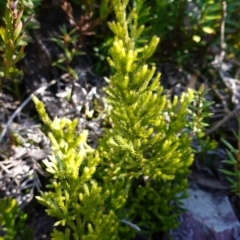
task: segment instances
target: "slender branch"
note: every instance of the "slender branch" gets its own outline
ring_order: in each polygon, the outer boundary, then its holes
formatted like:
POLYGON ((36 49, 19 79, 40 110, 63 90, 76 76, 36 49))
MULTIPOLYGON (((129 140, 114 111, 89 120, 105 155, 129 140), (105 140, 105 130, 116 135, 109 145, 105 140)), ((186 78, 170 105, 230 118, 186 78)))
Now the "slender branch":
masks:
MULTIPOLYGON (((28 103, 31 99, 31 95, 33 94, 30 94, 28 98, 17 108, 8 121, 4 127, 0 136, 0 142, 1 144, 2 140, 6 133, 9 127, 14 119, 22 110, 28 103)), ((39 94, 43 92, 49 87, 52 85, 54 85, 56 82, 56 80, 52 80, 48 85, 44 86, 41 87, 33 92, 35 95, 39 94)))
POLYGON ((222 125, 232 117, 240 110, 240 106, 237 107, 232 111, 228 114, 222 119, 216 123, 215 123, 213 127, 207 130, 206 135, 206 136, 211 134, 221 127, 222 125))
POLYGON ((221 44, 220 46, 222 51, 225 47, 225 23, 227 14, 226 10, 227 6, 226 1, 222 1, 222 13, 221 28, 221 44))
POLYGON ((227 5, 226 1, 222 1, 222 17, 221 21, 220 34, 221 34, 220 37, 220 41, 221 57, 221 62, 224 59, 225 53, 225 25, 227 13, 226 11, 227 5))

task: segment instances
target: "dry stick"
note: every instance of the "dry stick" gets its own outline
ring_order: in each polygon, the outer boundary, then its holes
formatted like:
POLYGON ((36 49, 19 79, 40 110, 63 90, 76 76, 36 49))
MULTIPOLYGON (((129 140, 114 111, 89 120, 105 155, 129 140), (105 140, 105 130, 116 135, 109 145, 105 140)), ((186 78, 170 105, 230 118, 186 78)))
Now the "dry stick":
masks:
POLYGON ((226 10, 227 6, 226 1, 222 1, 222 17, 220 31, 221 35, 220 36, 220 46, 221 52, 220 57, 221 61, 221 65, 222 67, 222 62, 224 58, 225 54, 225 46, 226 48, 225 41, 225 23, 227 14, 226 10))
MULTIPOLYGON (((214 92, 217 96, 222 102, 224 110, 227 114, 231 112, 228 107, 227 104, 226 100, 222 97, 219 91, 213 87, 209 89, 213 91, 214 91, 214 92)), ((207 80, 199 71, 195 70, 194 72, 196 75, 204 80, 204 82, 207 82, 207 80)))
MULTIPOLYGON (((232 117, 239 111, 240 111, 240 106, 239 104, 235 104, 237 105, 234 109, 234 110, 228 113, 223 119, 216 123, 215 124, 213 127, 208 130, 207 129, 206 135, 208 135, 212 133, 218 129, 220 127, 227 121, 232 117)), ((221 77, 224 83, 224 76, 222 72, 222 71, 219 70, 219 74, 221 77)))
POLYGON ((238 107, 237 107, 231 112, 222 119, 216 123, 215 124, 213 127, 207 130, 205 136, 206 134, 206 136, 211 134, 217 130, 219 128, 227 121, 232 117, 240 110, 240 106, 238 107))
POLYGON ((231 112, 228 107, 227 102, 218 90, 214 88, 212 88, 212 89, 222 102, 224 110, 227 114, 231 112))
POLYGON ((224 60, 229 62, 239 67, 240 67, 240 62, 235 59, 231 59, 227 57, 224 57, 224 60))
POLYGON ((14 119, 22 110, 27 104, 31 99, 31 95, 34 94, 38 95, 39 94, 43 92, 49 87, 55 84, 56 82, 56 80, 52 80, 48 85, 40 87, 40 88, 36 90, 31 94, 29 96, 15 111, 10 118, 7 123, 4 127, 0 136, 0 142, 1 144, 2 140, 6 133, 9 127, 14 119))
MULTIPOLYGON (((220 59, 220 65, 219 74, 222 78, 222 79, 224 83, 224 77, 221 73, 222 64, 225 56, 225 24, 227 13, 226 11, 227 5, 225 0, 224 0, 221 2, 222 6, 222 16, 220 30, 220 47, 221 53, 220 51, 220 56, 219 61, 220 59)), ((240 107, 236 107, 233 111, 227 114, 223 119, 216 123, 213 127, 208 130, 207 129, 206 135, 208 135, 214 132, 236 113, 240 108, 240 107)), ((223 104, 224 106, 225 108, 225 104, 223 104)))
POLYGON ((123 220, 122 218, 121 223, 123 223, 127 225, 133 229, 134 229, 139 232, 142 230, 137 226, 137 225, 130 222, 124 219, 123 220))

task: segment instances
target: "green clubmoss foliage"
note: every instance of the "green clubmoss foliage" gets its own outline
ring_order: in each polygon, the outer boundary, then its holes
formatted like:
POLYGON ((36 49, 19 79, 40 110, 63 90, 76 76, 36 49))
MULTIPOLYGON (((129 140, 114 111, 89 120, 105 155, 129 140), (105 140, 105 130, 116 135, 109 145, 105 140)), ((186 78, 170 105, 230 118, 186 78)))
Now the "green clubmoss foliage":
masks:
MULTIPOLYGON (((115 36, 108 61, 114 72, 110 79, 107 91, 109 103, 112 107, 111 116, 113 128, 107 131, 99 146, 99 150, 102 161, 102 167, 99 173, 105 181, 106 190, 119 182, 124 182, 122 193, 111 195, 111 201, 116 198, 126 210, 117 212, 118 216, 138 225, 143 233, 147 234, 150 239, 156 232, 168 230, 177 226, 177 218, 181 213, 181 199, 187 197, 186 191, 188 186, 186 177, 189 173, 189 167, 193 161, 193 152, 191 145, 193 134, 200 127, 195 124, 189 124, 189 121, 195 121, 197 117, 193 110, 192 104, 196 101, 197 94, 191 89, 180 97, 175 97, 171 102, 165 94, 159 82, 160 74, 156 72, 156 68, 147 64, 147 60, 154 52, 159 41, 158 37, 154 36, 147 45, 141 48, 136 47, 137 40, 144 28, 143 26, 137 27, 137 15, 134 8, 127 17, 126 12, 128 1, 115 0, 114 5, 117 20, 108 24, 115 36)), ((124 239, 132 239, 127 231, 125 226, 124 239)), ((131 230, 136 233, 135 229, 131 230)))
POLYGON ((0 200, 0 231, 1 237, 0 235, 0 240, 10 240, 14 239, 21 240, 31 240, 32 238, 32 233, 31 229, 25 226, 25 222, 27 218, 27 214, 24 214, 21 210, 16 200, 10 197, 5 197, 1 199, 0 200))
POLYGON ((160 74, 156 72, 156 67, 147 65, 147 61, 153 54, 159 42, 159 38, 154 36, 146 46, 136 48, 136 43, 144 28, 143 26, 138 27, 138 16, 134 8, 127 17, 126 10, 128 0, 112 0, 117 20, 108 24, 115 36, 108 61, 113 70, 107 90, 109 104, 111 105, 111 117, 113 128, 106 130, 97 150, 92 149, 86 144, 87 132, 76 133, 77 120, 61 119, 50 120, 46 113, 42 102, 33 96, 36 107, 43 121, 49 128, 49 137, 52 143, 53 153, 45 163, 48 172, 52 175, 53 179, 50 192, 42 193, 38 200, 47 207, 47 213, 59 219, 56 225, 61 224, 66 226, 65 233, 55 229, 52 235, 52 239, 132 239, 138 231, 147 235, 149 239, 161 231, 166 231, 177 226, 177 217, 182 213, 181 200, 187 197, 187 177, 189 173, 189 167, 193 161, 192 138, 205 127, 202 119, 207 116, 201 112, 207 106, 202 99, 203 87, 197 92, 191 89, 170 101, 159 82, 160 74))
POLYGON ((159 84, 160 73, 155 74, 156 67, 150 67, 146 64, 146 60, 152 55, 156 48, 160 39, 154 36, 151 40, 148 45, 144 46, 141 52, 134 46, 137 39, 144 27, 137 28, 137 17, 134 10, 126 17, 125 9, 127 5, 127 1, 115 1, 116 22, 108 23, 115 35, 115 39, 112 47, 109 52, 111 56, 108 60, 111 66, 115 69, 115 73, 111 76, 108 91, 108 99, 113 108, 111 114, 114 125, 112 135, 108 142, 114 149, 127 152, 123 166, 134 171, 136 177, 144 174, 150 177, 168 180, 174 179, 176 171, 182 170, 183 171, 192 163, 193 157, 190 146, 191 140, 183 129, 186 125, 187 119, 189 112, 188 106, 193 101, 193 95, 190 90, 188 94, 183 94, 179 100, 176 96, 172 104, 163 93, 163 89, 159 84))
POLYGON ((104 200, 107 196, 109 191, 103 192, 96 182, 91 178, 99 161, 99 157, 87 144, 87 130, 78 135, 76 130, 78 122, 77 119, 72 120, 66 119, 55 119, 51 121, 46 113, 43 103, 34 96, 31 96, 43 121, 49 128, 49 138, 51 141, 53 153, 45 163, 47 170, 52 176, 51 192, 42 192, 41 196, 37 197, 40 203, 46 206, 48 214, 59 219, 55 226, 59 225, 66 226, 64 233, 55 229, 52 234, 52 238, 57 240, 66 239, 82 240, 87 239, 99 240, 100 239, 118 239, 117 234, 118 223, 115 214, 111 211, 106 212, 103 206, 104 200))

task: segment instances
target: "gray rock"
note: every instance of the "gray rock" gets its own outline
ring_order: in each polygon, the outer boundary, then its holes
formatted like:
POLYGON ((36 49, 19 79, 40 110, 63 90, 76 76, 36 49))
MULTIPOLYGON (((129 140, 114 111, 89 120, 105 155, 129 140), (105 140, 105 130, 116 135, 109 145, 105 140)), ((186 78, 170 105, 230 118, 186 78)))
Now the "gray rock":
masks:
POLYGON ((184 200, 184 204, 188 212, 184 213, 180 218, 181 223, 178 229, 172 231, 171 234, 174 240, 240 240, 240 223, 237 218, 234 212, 227 196, 219 196, 213 193, 209 193, 198 189, 189 189, 189 198, 184 200))

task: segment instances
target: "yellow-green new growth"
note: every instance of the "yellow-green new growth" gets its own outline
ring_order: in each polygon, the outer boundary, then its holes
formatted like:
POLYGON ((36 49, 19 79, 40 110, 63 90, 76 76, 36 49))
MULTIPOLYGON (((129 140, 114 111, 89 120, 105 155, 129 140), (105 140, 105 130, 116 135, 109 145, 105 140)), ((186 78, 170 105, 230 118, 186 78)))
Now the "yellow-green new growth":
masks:
POLYGON ((94 180, 93 175, 99 162, 99 158, 92 148, 87 145, 87 131, 83 131, 80 135, 76 131, 78 123, 77 119, 71 120, 64 118, 61 119, 55 118, 52 122, 45 111, 43 103, 34 96, 31 96, 34 102, 40 116, 44 122, 49 128, 49 138, 52 144, 52 155, 44 162, 47 171, 52 175, 53 179, 50 192, 43 192, 37 198, 39 202, 47 207, 47 213, 51 216, 55 217, 60 220, 55 223, 55 227, 60 224, 66 227, 64 232, 59 231, 55 228, 52 234, 52 238, 57 240, 66 239, 82 240, 86 239, 89 240, 110 239, 108 240, 118 239, 117 234, 118 222, 115 215, 112 211, 104 211, 103 207, 103 203, 108 195, 108 191, 103 192, 102 190, 94 180))
POLYGON ((25 222, 27 218, 27 214, 23 213, 18 204, 16 200, 16 199, 9 197, 5 197, 0 199, 0 227, 1 233, 0 240, 4 240, 21 239, 29 240, 32 239, 32 232, 29 228, 25 226, 25 222))
MULTIPOLYGON (((98 173, 104 180, 104 189, 112 189, 108 200, 108 206, 112 207, 119 216, 131 223, 137 224, 140 229, 144 229, 149 239, 156 233, 168 230, 177 226, 176 218, 183 212, 179 207, 181 199, 186 198, 188 185, 186 177, 189 173, 189 168, 193 160, 193 151, 191 147, 192 135, 192 129, 189 123, 195 116, 191 107, 196 98, 194 90, 190 90, 179 97, 175 96, 171 102, 160 85, 160 73, 156 72, 156 67, 148 65, 146 61, 152 56, 159 42, 159 38, 154 36, 147 45, 142 48, 136 47, 137 39, 145 27, 137 27, 137 15, 134 8, 127 17, 126 12, 127 0, 113 0, 113 5, 116 15, 116 21, 108 24, 115 36, 108 61, 114 72, 110 79, 107 90, 108 100, 111 106, 111 119, 114 127, 106 132, 99 145, 99 150, 102 161, 98 173), (125 206, 126 211, 121 210, 125 206)), ((136 231, 129 228, 124 225, 120 225, 120 235, 122 239, 132 239, 136 231)))
POLYGON ((146 62, 156 49, 159 38, 153 37, 149 44, 141 48, 136 47, 137 40, 144 28, 137 26, 137 15, 134 9, 127 18, 126 11, 128 0, 112 0, 116 16, 116 22, 108 23, 115 35, 114 43, 110 51, 109 63, 115 71, 111 77, 109 86, 107 90, 109 102, 112 108, 111 115, 113 128, 106 132, 99 145, 98 152, 90 148, 87 144, 87 132, 76 133, 77 120, 60 119, 50 120, 41 102, 33 96, 36 107, 40 115, 49 128, 49 137, 52 143, 53 153, 45 163, 47 167, 47 171, 53 175, 52 191, 41 195, 38 200, 47 207, 48 214, 59 219, 58 223, 66 226, 65 232, 54 230, 52 239, 131 239, 137 229, 145 229, 149 240, 155 232, 166 231, 177 225, 176 217, 180 215, 182 211, 179 207, 181 199, 186 197, 188 168, 194 160, 191 145, 193 129, 197 131, 201 126, 201 118, 194 113, 195 108, 199 109, 198 105, 190 107, 196 98, 196 93, 190 90, 179 98, 175 97, 171 102, 163 92, 163 88, 159 84, 160 75, 154 66, 149 67, 146 62), (134 230, 125 228, 126 224, 139 226, 134 230), (101 189, 93 178, 93 173, 102 185, 101 189), (121 220, 121 226, 116 220, 116 214, 121 220), (198 119, 197 124, 190 124, 194 119, 198 119), (96 173, 96 166, 100 162, 96 173), (103 210, 103 201, 106 201, 103 210))
POLYGON ((137 38, 141 33, 144 27, 137 28, 137 16, 134 8, 127 18, 126 15, 126 8, 128 1, 115 0, 114 3, 114 8, 116 15, 116 22, 109 23, 109 26, 115 35, 114 43, 110 51, 109 64, 115 69, 115 73, 110 77, 110 85, 107 91, 108 95, 109 101, 113 108, 112 113, 112 119, 114 124, 112 136, 109 142, 114 148, 127 152, 124 163, 125 167, 134 171, 137 177, 143 174, 155 178, 159 177, 165 180, 175 179, 174 178, 177 171, 186 171, 188 166, 192 163, 193 159, 192 151, 189 144, 191 140, 183 130, 186 124, 186 118, 189 113, 189 105, 193 100, 194 94, 190 91, 179 99, 176 96, 172 104, 163 93, 163 89, 159 84, 160 73, 156 73, 156 67, 150 67, 146 64, 146 60, 153 54, 159 42, 159 38, 154 36, 149 43, 141 50, 135 46, 137 38))

